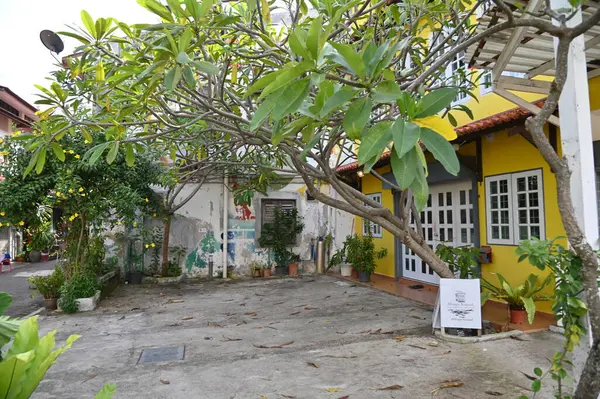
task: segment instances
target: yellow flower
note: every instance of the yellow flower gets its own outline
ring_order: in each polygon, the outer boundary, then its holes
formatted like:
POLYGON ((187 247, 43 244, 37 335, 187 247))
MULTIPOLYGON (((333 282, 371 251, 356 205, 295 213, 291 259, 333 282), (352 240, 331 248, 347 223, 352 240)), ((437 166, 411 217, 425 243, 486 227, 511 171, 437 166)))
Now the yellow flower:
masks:
POLYGON ((0 138, 0 144, 4 142, 4 140, 0 138))
POLYGON ((137 227, 137 222, 133 222, 133 227, 137 227))
POLYGON ((13 136, 18 136, 23 133, 20 131, 15 131, 13 134, 13 136))
POLYGON ((0 216, 5 216, 5 212, 0 212, 0 216))
POLYGON ((122 225, 122 223, 123 222, 119 221, 118 220, 117 225, 122 225))
POLYGON ((84 190, 81 186, 78 191, 81 192, 85 191, 84 190))
POLYGON ((147 244, 146 243, 145 248, 149 248, 149 245, 147 244))
POLYGON ((150 246, 154 248, 155 247, 155 243, 151 243, 150 246))
POLYGON ((10 225, 10 223, 7 222, 6 225, 8 228, 10 225))
POLYGON ((84 193, 80 195, 83 197, 84 197, 87 195, 84 193))
POLYGON ((155 213, 153 213, 152 216, 155 217, 158 215, 155 213))
POLYGON ((88 140, 84 140, 85 145, 86 144, 90 144, 91 142, 88 140))
POLYGON ((73 189, 69 189, 68 191, 69 193, 73 193, 73 189))
POLYGON ((82 157, 78 154, 76 154, 75 157, 76 159, 80 159, 82 157))
POLYGON ((71 150, 66 151, 71 154, 74 154, 74 150, 71 149, 71 150))
POLYGON ((3 225, 3 223, 0 223, 0 227, 4 226, 3 225))
POLYGON ((20 221, 19 224, 21 226, 23 226, 25 224, 24 221, 20 221))
POLYGON ((147 198, 145 198, 145 202, 148 203, 149 201, 149 199, 147 198))
POLYGON ((60 197, 61 196, 61 192, 56 191, 58 192, 56 192, 56 197, 60 197))

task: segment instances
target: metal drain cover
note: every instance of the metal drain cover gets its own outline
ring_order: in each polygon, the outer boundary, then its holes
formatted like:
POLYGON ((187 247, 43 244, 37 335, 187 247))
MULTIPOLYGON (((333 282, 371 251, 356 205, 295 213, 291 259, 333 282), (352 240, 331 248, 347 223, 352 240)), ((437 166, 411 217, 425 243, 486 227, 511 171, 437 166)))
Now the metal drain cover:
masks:
POLYGON ((185 351, 185 346, 181 346, 177 347, 171 347, 151 348, 142 350, 141 356, 138 361, 138 364, 142 364, 158 362, 163 362, 180 361, 184 359, 185 351))

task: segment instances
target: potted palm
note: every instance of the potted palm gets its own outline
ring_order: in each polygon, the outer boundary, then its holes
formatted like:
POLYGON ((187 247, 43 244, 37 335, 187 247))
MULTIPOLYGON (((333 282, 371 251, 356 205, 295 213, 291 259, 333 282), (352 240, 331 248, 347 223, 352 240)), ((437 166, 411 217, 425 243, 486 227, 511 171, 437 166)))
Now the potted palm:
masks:
POLYGON ((33 285, 32 289, 36 290, 44 299, 44 305, 47 310, 53 310, 57 309, 57 301, 60 296, 60 290, 64 283, 65 279, 61 269, 57 267, 51 275, 47 276, 33 276, 28 278, 28 282, 33 285))
POLYGON ((53 234, 50 228, 50 223, 44 223, 37 229, 33 232, 29 246, 30 248, 30 254, 29 254, 31 262, 48 261, 49 252, 48 251, 53 241, 53 234))
POLYGON ((372 235, 363 236, 356 235, 348 237, 346 241, 347 245, 347 259, 359 273, 359 281, 364 282, 370 282, 370 276, 374 271, 376 267, 375 260, 384 258, 387 254, 387 248, 382 248, 376 252, 372 235))
POLYGON ((275 275, 286 275, 290 274, 290 265, 292 265, 292 272, 297 272, 297 256, 288 249, 296 243, 297 236, 302 232, 304 225, 301 218, 298 214, 297 208, 285 212, 278 208, 276 208, 273 222, 264 224, 258 241, 261 246, 266 248, 270 248, 276 265, 275 270, 275 275))
POLYGON ((510 285, 501 274, 496 274, 501 287, 497 287, 486 280, 481 278, 481 287, 487 290, 482 293, 482 305, 491 297, 507 302, 509 307, 510 317, 510 322, 514 324, 522 324, 526 316, 530 325, 533 322, 536 309, 535 302, 542 301, 551 300, 553 296, 538 294, 553 281, 553 274, 548 275, 545 280, 539 282, 539 276, 531 273, 525 282, 517 287, 511 287, 510 285))
POLYGON ((342 276, 346 277, 350 277, 352 274, 353 267, 347 260, 347 239, 343 244, 342 248, 336 251, 331 257, 329 263, 329 269, 335 266, 340 265, 340 272, 342 276))

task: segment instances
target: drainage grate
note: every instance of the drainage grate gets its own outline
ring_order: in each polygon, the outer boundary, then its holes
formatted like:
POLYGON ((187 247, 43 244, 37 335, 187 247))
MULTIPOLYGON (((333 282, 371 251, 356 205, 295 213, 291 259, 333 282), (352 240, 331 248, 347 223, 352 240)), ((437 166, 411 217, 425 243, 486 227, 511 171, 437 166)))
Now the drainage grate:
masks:
POLYGON ((143 350, 137 364, 142 364, 158 362, 163 362, 180 361, 184 359, 185 351, 185 346, 181 346, 177 347, 172 347, 152 348, 143 350))

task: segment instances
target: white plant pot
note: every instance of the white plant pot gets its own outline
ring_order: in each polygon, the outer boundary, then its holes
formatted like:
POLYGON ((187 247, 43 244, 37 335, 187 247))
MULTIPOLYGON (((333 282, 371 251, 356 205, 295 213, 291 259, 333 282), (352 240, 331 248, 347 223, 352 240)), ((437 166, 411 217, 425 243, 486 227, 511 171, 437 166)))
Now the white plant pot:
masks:
POLYGON ((342 276, 346 277, 350 277, 352 273, 352 265, 350 264, 343 264, 340 266, 341 274, 342 276))

